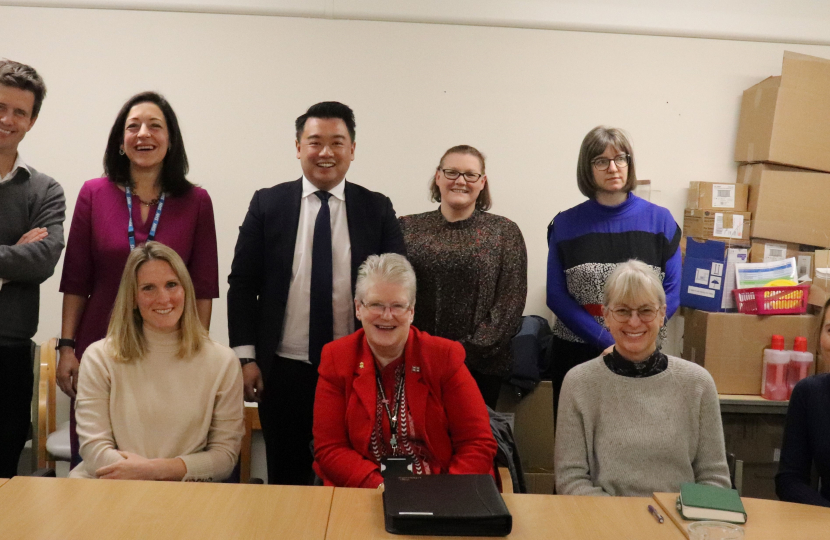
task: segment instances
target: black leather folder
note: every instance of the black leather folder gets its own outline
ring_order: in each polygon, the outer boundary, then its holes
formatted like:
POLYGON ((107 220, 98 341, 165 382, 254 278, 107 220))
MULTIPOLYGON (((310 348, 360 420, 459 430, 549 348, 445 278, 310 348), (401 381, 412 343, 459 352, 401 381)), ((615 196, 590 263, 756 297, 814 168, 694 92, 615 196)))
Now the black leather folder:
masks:
POLYGON ((391 477, 384 480, 385 488, 383 499, 386 531, 394 534, 458 536, 506 536, 512 531, 512 518, 491 476, 487 475, 442 475, 391 477))

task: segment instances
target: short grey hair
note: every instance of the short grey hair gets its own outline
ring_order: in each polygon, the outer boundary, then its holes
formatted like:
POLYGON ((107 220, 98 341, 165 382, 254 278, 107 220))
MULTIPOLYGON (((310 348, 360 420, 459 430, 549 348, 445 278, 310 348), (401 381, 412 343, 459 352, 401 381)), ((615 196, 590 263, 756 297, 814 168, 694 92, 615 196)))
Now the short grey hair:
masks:
POLYGON ((606 281, 604 291, 604 306, 609 307, 614 304, 626 304, 632 307, 637 307, 636 303, 643 301, 650 302, 656 300, 660 307, 666 303, 666 295, 661 281, 655 268, 635 259, 632 259, 618 265, 606 281))
POLYGON ((370 286, 377 281, 402 285, 407 289, 410 307, 414 306, 416 298, 416 276, 413 268, 405 256, 393 253, 385 253, 385 254, 369 256, 359 268, 356 282, 355 295, 355 300, 363 301, 370 286))

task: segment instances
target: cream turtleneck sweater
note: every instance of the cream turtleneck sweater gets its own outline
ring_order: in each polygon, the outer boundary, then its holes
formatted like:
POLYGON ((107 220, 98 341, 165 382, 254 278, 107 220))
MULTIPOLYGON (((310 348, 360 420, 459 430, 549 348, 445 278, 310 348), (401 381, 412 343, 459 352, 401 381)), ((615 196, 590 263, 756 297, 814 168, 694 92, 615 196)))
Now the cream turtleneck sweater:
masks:
POLYGON ((220 481, 230 475, 236 463, 243 434, 243 386, 240 365, 232 350, 207 338, 200 352, 191 358, 178 359, 179 333, 161 334, 144 327, 148 348, 147 354, 141 359, 127 363, 115 361, 107 351, 106 339, 92 344, 86 351, 81 362, 76 403, 77 432, 80 440, 80 453, 84 461, 70 473, 71 477, 94 478, 97 469, 123 459, 116 450, 132 452, 147 458, 182 458, 187 468, 185 481, 220 481))

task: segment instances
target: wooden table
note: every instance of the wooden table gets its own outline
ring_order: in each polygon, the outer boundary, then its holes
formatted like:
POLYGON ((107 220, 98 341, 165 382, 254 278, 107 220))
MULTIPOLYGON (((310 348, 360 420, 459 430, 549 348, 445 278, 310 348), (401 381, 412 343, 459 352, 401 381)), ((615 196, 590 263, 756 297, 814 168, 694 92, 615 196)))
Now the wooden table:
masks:
POLYGON ((15 477, 0 489, 0 538, 7 540, 58 539, 65 540, 166 540, 222 540, 241 538, 253 540, 302 538, 312 540, 325 538, 333 488, 164 482, 15 477))
POLYGON ((0 478, 0 486, 3 486, 7 481, 8 483, 8 479, 2 478, 0 478))
MULTIPOLYGON (((830 537, 830 509, 821 507, 761 499, 741 497, 747 514, 747 523, 741 526, 745 528, 745 540, 815 540, 830 537)), ((688 537, 687 525, 692 522, 683 520, 676 508, 677 493, 655 493, 654 498, 665 512, 664 516, 670 519, 688 537)))
MULTIPOLYGON (((654 503, 651 498, 623 498, 589 497, 515 494, 504 494, 504 499, 513 517, 513 530, 507 539, 518 540, 549 538, 604 540, 617 540, 639 538, 654 540, 683 540, 683 534, 668 520, 661 526, 647 510, 647 506, 654 503)), ((376 490, 335 488, 326 540, 421 539, 425 537, 393 535, 385 532, 381 496, 376 490)))

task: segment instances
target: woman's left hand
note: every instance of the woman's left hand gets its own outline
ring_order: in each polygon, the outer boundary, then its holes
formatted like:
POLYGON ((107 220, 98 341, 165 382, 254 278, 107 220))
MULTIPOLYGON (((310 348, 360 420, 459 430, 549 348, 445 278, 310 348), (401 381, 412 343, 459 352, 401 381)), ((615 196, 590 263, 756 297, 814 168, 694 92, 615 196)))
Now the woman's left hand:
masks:
POLYGON ((151 480, 155 480, 156 467, 154 467, 153 460, 145 458, 137 454, 123 451, 118 452, 124 459, 112 464, 98 469, 95 474, 98 478, 107 479, 151 480))

